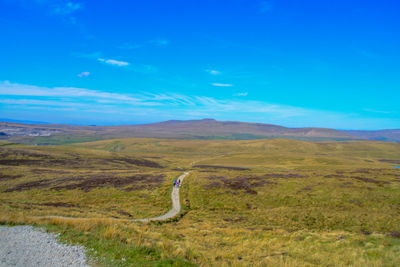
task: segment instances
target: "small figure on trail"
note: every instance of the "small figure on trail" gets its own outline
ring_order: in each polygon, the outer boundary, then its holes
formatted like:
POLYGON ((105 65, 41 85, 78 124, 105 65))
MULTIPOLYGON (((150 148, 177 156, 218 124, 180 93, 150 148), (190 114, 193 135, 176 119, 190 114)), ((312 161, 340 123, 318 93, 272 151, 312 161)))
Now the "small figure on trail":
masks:
POLYGON ((179 179, 176 183, 176 187, 178 187, 179 189, 180 183, 179 179))
POLYGON ((173 181, 173 186, 175 187, 177 183, 177 179, 175 178, 173 181))

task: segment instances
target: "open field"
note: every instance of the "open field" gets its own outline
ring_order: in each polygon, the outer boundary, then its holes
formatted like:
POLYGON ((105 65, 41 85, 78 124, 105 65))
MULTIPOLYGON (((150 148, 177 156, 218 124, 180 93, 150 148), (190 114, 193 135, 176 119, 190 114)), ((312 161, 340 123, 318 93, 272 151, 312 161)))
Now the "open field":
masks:
POLYGON ((84 244, 93 250, 90 254, 102 264, 115 266, 144 265, 166 265, 261 266, 396 266, 400 260, 400 169, 391 166, 400 164, 400 143, 364 141, 332 142, 310 142, 278 139, 242 141, 171 140, 135 138, 80 143, 67 146, 29 146, 5 143, 0 143, 0 218, 3 223, 30 223, 44 225, 50 230, 64 232, 63 238, 84 244), (185 205, 182 217, 162 223, 144 223, 128 221, 133 218, 151 217, 163 214, 170 208, 171 180, 189 169, 193 170, 185 180, 181 190, 181 202, 185 205), (55 215, 75 217, 44 219, 37 216, 55 215))

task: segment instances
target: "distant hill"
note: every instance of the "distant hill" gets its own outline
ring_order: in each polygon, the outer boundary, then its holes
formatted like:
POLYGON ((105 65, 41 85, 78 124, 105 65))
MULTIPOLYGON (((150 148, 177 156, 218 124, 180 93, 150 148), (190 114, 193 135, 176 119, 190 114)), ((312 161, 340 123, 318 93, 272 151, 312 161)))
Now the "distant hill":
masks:
POLYGON ((306 139, 311 138, 323 138, 354 139, 354 137, 340 131, 331 129, 317 128, 289 128, 275 125, 258 123, 252 123, 229 121, 217 121, 213 119, 205 119, 201 120, 190 120, 184 121, 174 120, 157 123, 131 126, 132 133, 139 135, 157 137, 175 137, 182 138, 205 139, 250 139, 273 138, 281 137, 306 139))
POLYGON ((274 138, 280 138, 319 141, 326 140, 355 140, 359 139, 372 140, 400 141, 400 130, 366 131, 346 131, 324 128, 290 128, 276 125, 259 123, 251 123, 231 121, 217 121, 213 119, 204 119, 200 120, 173 120, 156 123, 136 125, 98 126, 85 126, 54 124, 25 124, 9 122, 0 122, 0 138, 12 141, 25 143, 52 144, 67 143, 115 138, 143 137, 148 138, 189 139, 228 139, 241 140, 274 138))
POLYGON ((367 131, 353 130, 341 131, 343 132, 356 137, 363 139, 373 140, 386 141, 391 141, 400 142, 400 129, 389 129, 385 130, 367 131))

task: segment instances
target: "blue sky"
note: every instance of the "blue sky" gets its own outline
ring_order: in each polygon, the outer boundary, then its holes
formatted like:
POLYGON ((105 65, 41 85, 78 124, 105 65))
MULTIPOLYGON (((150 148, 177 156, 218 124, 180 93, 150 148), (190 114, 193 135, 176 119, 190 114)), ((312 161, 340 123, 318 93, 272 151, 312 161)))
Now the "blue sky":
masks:
POLYGON ((371 129, 400 128, 400 36, 399 1, 349 1, 285 0, 153 1, 27 0, 0 0, 0 118, 74 124, 129 124, 146 123, 175 119, 195 119, 208 118, 277 124, 290 127, 325 127, 341 129, 371 129))

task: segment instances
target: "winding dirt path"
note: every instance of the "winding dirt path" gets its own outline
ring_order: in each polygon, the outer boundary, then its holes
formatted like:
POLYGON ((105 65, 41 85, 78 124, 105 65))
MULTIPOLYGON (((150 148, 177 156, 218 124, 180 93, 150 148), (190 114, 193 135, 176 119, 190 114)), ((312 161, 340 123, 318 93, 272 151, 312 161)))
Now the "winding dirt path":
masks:
MULTIPOLYGON (((142 222, 157 221, 166 220, 171 218, 175 216, 180 212, 181 208, 179 191, 180 187, 173 187, 172 193, 171 194, 172 208, 166 213, 157 217, 138 219, 123 219, 109 218, 105 218, 108 219, 122 221, 135 221, 142 222)), ((78 219, 83 220, 98 219, 102 219, 100 218, 96 218, 78 217, 56 216, 33 216, 33 218, 50 219, 54 218, 65 219, 78 219)), ((187 171, 178 177, 177 180, 179 180, 181 185, 184 179, 191 171, 187 171)))
MULTIPOLYGON (((180 212, 181 208, 179 190, 181 189, 178 187, 173 187, 172 194, 171 192, 172 207, 168 212, 160 216, 151 218, 137 219, 133 219, 133 221, 144 221, 142 222, 155 221, 166 220, 171 218, 175 216, 180 212)), ((188 172, 186 172, 180 176, 177 178, 181 185, 184 179, 190 172, 189 170, 188 172)))

